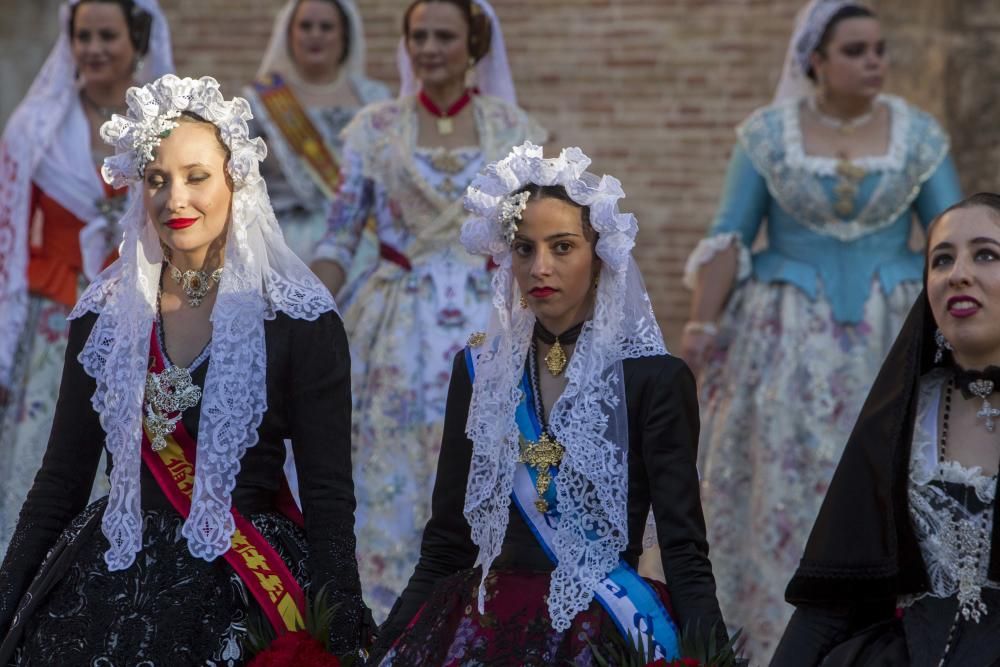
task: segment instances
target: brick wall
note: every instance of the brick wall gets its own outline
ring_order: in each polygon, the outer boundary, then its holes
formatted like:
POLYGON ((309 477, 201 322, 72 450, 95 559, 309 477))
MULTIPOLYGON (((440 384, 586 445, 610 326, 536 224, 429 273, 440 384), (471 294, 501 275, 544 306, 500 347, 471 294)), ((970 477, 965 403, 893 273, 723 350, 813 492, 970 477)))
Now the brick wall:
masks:
MULTIPOLYGON (((594 170, 619 176, 629 196, 625 204, 639 217, 641 232, 637 255, 669 343, 675 343, 688 307, 688 294, 679 283, 684 260, 712 217, 736 124, 754 108, 770 101, 799 0, 494 0, 503 25, 522 105, 555 133, 553 148, 578 144, 595 159, 594 170)), ((1000 189, 1000 120, 996 111, 1000 87, 1000 4, 993 0, 878 0, 894 61, 889 87, 936 114, 950 130, 965 189, 1000 189)), ((172 24, 176 62, 181 75, 215 75, 229 94, 253 76, 281 0, 161 0, 172 24)), ((396 82, 394 54, 404 0, 359 0, 366 21, 371 75, 396 82)))

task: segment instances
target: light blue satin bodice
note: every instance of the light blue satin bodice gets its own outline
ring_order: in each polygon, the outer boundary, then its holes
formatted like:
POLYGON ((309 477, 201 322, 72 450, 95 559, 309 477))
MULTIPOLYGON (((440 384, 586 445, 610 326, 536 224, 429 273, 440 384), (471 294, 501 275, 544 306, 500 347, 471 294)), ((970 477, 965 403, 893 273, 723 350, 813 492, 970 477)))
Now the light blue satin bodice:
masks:
POLYGON ((793 284, 814 299, 821 294, 829 301, 837 322, 854 323, 861 321, 874 277, 888 294, 902 281, 922 279, 923 255, 909 248, 913 212, 925 227, 943 210, 961 198, 956 171, 948 153, 948 138, 932 117, 891 96, 881 98, 892 111, 892 137, 887 154, 853 161, 866 172, 858 185, 853 211, 846 217, 834 212, 838 179, 835 159, 804 155, 798 123, 799 100, 793 100, 762 109, 750 117, 738 130, 739 139, 730 161, 723 198, 709 235, 734 234, 747 249, 752 246, 762 222, 767 221, 766 248, 752 256, 752 275, 757 281, 793 284))

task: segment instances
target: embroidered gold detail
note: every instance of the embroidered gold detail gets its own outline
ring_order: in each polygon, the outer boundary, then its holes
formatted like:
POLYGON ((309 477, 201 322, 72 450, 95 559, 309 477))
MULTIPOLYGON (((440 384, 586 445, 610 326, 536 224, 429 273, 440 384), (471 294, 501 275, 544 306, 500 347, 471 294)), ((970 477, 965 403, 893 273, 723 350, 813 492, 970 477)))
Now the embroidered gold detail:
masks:
POLYGON ((467 343, 471 347, 479 347, 485 342, 486 338, 486 332, 473 332, 469 337, 467 343))
POLYGON ((568 359, 557 337, 554 343, 544 358, 545 363, 547 368, 552 375, 557 377, 562 374, 567 364, 568 359))
POLYGON ((836 169, 838 180, 834 188, 837 198, 835 205, 836 212, 843 217, 849 216, 854 209, 856 197, 862 180, 867 173, 864 169, 855 165, 844 155, 837 164, 836 169))
POLYGON ((144 424, 152 439, 151 443, 153 451, 159 451, 168 446, 164 438, 173 433, 182 415, 183 411, 198 404, 202 395, 201 389, 193 383, 189 371, 184 368, 173 366, 160 373, 147 373, 145 389, 145 411, 144 424))
POLYGON ((552 476, 549 470, 551 466, 558 466, 562 459, 565 450, 557 441, 551 438, 547 433, 543 432, 538 441, 527 446, 521 454, 520 461, 529 465, 537 470, 536 491, 539 497, 535 502, 536 508, 543 513, 547 512, 549 508, 544 496, 552 482, 552 476))

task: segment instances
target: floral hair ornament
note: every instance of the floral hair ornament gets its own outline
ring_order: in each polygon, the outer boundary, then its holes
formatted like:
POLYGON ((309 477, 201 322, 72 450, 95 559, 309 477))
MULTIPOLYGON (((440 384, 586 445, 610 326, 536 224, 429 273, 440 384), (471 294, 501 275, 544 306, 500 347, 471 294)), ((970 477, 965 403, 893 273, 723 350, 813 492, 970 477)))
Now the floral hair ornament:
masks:
POLYGON ((526 208, 530 196, 529 192, 526 191, 506 197, 503 201, 500 208, 500 223, 503 231, 503 235, 507 245, 511 245, 518 230, 518 224, 522 219, 523 212, 526 208))
POLYGON ((101 127, 101 136, 106 142, 115 146, 117 154, 104 160, 102 175, 111 186, 119 188, 142 179, 146 165, 153 160, 156 147, 178 126, 177 120, 185 111, 215 125, 230 154, 226 167, 236 188, 259 179, 259 163, 266 154, 266 146, 261 138, 250 138, 247 121, 253 117, 246 99, 238 97, 226 102, 219 89, 219 84, 212 76, 195 79, 166 75, 149 85, 130 88, 126 94, 127 116, 115 115, 101 127))
POLYGON ((474 215, 462 227, 462 242, 469 252, 492 255, 498 266, 510 253, 510 245, 519 220, 529 198, 528 193, 511 194, 530 184, 542 186, 563 186, 574 203, 590 208, 590 224, 599 236, 596 248, 599 257, 617 272, 626 270, 638 228, 634 215, 618 211, 618 201, 625 196, 619 180, 609 175, 599 177, 587 171, 592 161, 578 148, 565 148, 554 158, 544 158, 542 148, 526 141, 503 159, 491 164, 474 179, 465 194, 465 208, 474 215))

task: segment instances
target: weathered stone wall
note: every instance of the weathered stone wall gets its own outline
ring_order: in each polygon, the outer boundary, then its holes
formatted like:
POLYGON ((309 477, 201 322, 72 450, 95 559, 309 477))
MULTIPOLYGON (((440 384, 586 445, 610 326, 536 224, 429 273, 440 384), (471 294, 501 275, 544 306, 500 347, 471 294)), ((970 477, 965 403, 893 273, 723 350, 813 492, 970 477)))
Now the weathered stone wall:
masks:
MULTIPOLYGON (((555 133, 552 148, 578 144, 594 157, 594 170, 618 175, 629 195, 625 204, 639 216, 641 232, 637 255, 668 339, 675 340, 686 314, 689 295, 679 283, 684 260, 713 215, 733 138, 732 126, 772 97, 798 0, 494 0, 505 30, 521 103, 555 133)), ((967 190, 1000 189, 1000 3, 996 0, 878 0, 894 63, 888 87, 934 113, 951 132, 963 184, 967 190)), ((253 76, 281 0, 161 0, 172 24, 176 62, 181 75, 216 75, 230 94, 253 76)), ((53 1, 8 0, 0 5, 0 61, 4 80, 1 114, 13 106, 28 83, 51 41, 51 14, 43 22, 41 6, 52 7, 53 1)), ((359 0, 366 22, 371 74, 391 82, 396 80, 394 54, 404 0, 359 0)))

